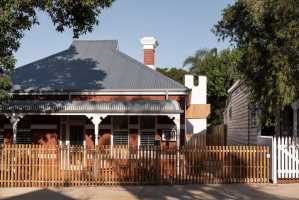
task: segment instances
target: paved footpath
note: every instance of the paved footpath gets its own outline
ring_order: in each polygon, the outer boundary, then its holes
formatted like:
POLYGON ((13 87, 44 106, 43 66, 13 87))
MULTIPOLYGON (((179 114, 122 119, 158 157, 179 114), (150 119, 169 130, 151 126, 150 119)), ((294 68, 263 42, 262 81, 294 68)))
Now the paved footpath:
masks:
POLYGON ((259 185, 233 184, 231 185, 180 185, 158 186, 122 186, 100 187, 78 187, 56 188, 0 188, 0 199, 11 200, 57 200, 99 200, 103 199, 112 200, 139 200, 137 199, 148 200, 154 199, 163 200, 174 200, 178 199, 182 200, 197 199, 213 200, 218 199, 224 200, 229 199, 245 199, 243 200, 251 199, 272 200, 299 199, 299 184, 286 184, 282 185, 262 184, 259 185))

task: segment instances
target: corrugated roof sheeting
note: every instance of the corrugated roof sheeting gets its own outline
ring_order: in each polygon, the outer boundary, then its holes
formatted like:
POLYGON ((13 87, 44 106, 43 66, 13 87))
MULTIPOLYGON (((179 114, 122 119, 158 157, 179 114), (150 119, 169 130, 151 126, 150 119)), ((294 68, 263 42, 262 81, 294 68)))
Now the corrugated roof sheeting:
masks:
POLYGON ((178 113, 182 112, 178 102, 173 100, 158 101, 158 100, 145 101, 141 100, 127 102, 127 101, 95 102, 97 101, 22 101, 12 101, 5 103, 0 104, 0 111, 4 113, 8 113, 12 112, 19 113, 79 113, 77 112, 84 113, 178 113))
POLYGON ((118 50, 118 44, 116 40, 106 41, 89 41, 79 40, 73 42, 71 46, 66 50, 16 69, 12 77, 13 83, 13 92, 53 92, 66 91, 70 92, 112 90, 123 90, 123 91, 135 89, 144 90, 148 89, 167 90, 172 90, 187 91, 186 87, 179 83, 146 66, 138 61, 123 53, 118 50))

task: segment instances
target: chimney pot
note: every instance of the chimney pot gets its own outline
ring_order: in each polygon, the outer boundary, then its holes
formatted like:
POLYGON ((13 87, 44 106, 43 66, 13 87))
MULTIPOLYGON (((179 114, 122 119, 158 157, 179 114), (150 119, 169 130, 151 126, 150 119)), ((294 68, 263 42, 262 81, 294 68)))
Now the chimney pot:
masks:
POLYGON ((155 67, 155 48, 159 45, 157 39, 153 37, 142 37, 140 41, 143 46, 144 52, 144 64, 153 69, 157 69, 155 67))

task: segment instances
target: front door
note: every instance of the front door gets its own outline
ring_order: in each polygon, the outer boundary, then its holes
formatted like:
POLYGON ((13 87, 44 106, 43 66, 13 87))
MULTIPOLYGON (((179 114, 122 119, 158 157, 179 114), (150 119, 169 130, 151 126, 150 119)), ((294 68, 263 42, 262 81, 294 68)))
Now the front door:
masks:
POLYGON ((71 125, 70 128, 70 145, 83 145, 84 137, 84 127, 81 125, 71 125))

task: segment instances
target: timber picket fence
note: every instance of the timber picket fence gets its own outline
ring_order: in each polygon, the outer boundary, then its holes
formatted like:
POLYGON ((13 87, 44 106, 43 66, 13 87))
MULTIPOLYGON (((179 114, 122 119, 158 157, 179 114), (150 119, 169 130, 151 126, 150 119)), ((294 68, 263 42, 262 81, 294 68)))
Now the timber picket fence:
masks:
POLYGON ((299 180, 299 137, 278 136, 274 136, 273 138, 272 145, 272 151, 273 159, 272 168, 273 172, 272 177, 274 183, 278 182, 276 181, 283 182, 298 182, 299 180))
POLYGON ((100 146, 95 149, 88 149, 81 146, 53 146, 31 145, 3 145, 0 150, 0 187, 33 187, 66 186, 86 186, 136 184, 178 184, 201 183, 265 183, 269 182, 269 160, 266 155, 269 154, 269 148, 262 146, 205 146, 201 148, 191 148, 183 147, 179 150, 173 149, 161 149, 157 147, 142 147, 138 149, 131 149, 126 146, 100 146))
POLYGON ((201 147, 206 145, 209 146, 225 146, 227 142, 226 141, 226 135, 227 131, 226 125, 222 124, 221 125, 211 126, 207 128, 207 130, 200 133, 194 134, 188 134, 187 137, 187 142, 186 144, 195 148, 201 147))
POLYGON ((226 138, 227 140, 227 129, 226 125, 222 124, 221 125, 211 126, 207 128, 207 130, 206 141, 207 145, 216 146, 225 146, 227 143, 226 138))

